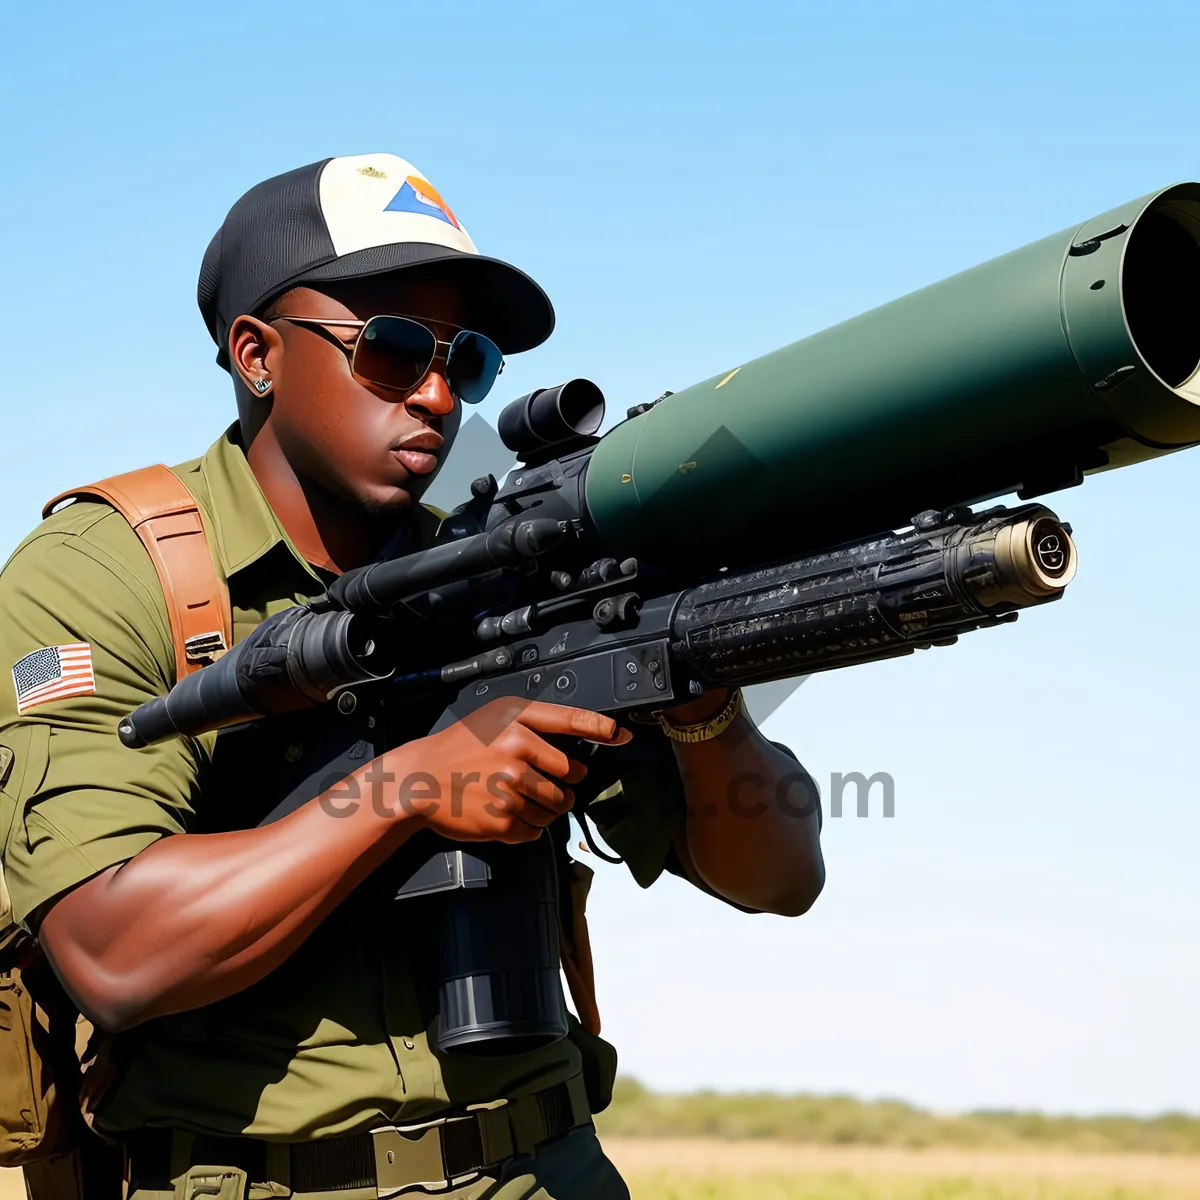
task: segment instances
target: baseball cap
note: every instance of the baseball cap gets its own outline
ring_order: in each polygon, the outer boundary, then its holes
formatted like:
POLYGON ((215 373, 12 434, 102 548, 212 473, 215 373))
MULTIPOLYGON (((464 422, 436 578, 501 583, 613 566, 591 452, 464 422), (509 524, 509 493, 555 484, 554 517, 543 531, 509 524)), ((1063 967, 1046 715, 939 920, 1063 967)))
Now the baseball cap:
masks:
POLYGON ((207 248, 200 271, 196 297, 206 324, 218 348, 217 362, 228 370, 227 337, 232 320, 244 313, 254 314, 291 287, 431 268, 441 277, 460 280, 467 300, 466 324, 493 339, 504 353, 516 353, 537 346, 552 333, 555 317, 547 295, 528 275, 506 262, 481 255, 458 219, 427 178, 409 162, 394 155, 381 153, 330 158, 278 175, 251 188, 234 205, 207 248))

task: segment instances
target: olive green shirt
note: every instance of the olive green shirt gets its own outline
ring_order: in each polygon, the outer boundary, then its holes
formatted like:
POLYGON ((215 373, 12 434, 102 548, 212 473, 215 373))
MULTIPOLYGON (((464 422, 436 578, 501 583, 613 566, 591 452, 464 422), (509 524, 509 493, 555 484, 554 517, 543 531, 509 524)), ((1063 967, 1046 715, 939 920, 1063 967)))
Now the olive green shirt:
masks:
MULTIPOLYGON (((429 1034, 436 1017, 397 905, 366 895, 342 904, 283 965, 254 986, 215 1004, 151 1021, 116 1036, 96 1035, 99 1126, 112 1132, 159 1124, 208 1133, 294 1140, 336 1135, 381 1121, 417 1121, 443 1108, 517 1095, 578 1074, 583 1053, 612 1054, 573 1025, 571 1037, 536 1052, 492 1060, 443 1057, 433 1051, 429 1034)), ((76 502, 48 518, 21 544, 0 576, 0 660, 7 668, 41 647, 90 645, 96 691, 39 704, 18 715, 13 676, 0 680, 0 831, 3 871, 15 921, 32 921, 54 898, 166 836, 195 829, 213 798, 202 786, 216 736, 171 740, 137 752, 123 747, 115 733, 118 719, 174 682, 174 649, 162 589, 149 556, 124 517, 101 503, 76 502)), ((291 544, 255 481, 234 427, 201 458, 176 469, 205 511, 215 565, 231 589, 235 641, 247 635, 262 619, 321 590, 322 580, 291 544)), ((644 887, 671 864, 673 840, 684 825, 683 796, 678 776, 668 767, 615 797, 604 832, 644 887)), ((420 543, 431 518, 423 511, 415 532, 420 543)))

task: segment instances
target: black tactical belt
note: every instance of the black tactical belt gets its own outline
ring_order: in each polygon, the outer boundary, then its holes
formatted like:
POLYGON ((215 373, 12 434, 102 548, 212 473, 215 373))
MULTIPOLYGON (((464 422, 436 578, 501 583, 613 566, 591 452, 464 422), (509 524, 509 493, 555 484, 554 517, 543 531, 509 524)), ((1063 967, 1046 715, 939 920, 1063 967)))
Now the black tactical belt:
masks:
POLYGON ((146 1129, 128 1135, 125 1140, 130 1190, 172 1190, 172 1179, 192 1166, 226 1167, 244 1171, 250 1182, 277 1182, 297 1193, 377 1188, 382 1195, 415 1183, 438 1183, 490 1172, 512 1157, 531 1154, 541 1145, 591 1122, 581 1076, 527 1096, 468 1108, 460 1113, 419 1124, 378 1128, 370 1132, 303 1143, 278 1144, 249 1138, 193 1135, 170 1129, 146 1129))

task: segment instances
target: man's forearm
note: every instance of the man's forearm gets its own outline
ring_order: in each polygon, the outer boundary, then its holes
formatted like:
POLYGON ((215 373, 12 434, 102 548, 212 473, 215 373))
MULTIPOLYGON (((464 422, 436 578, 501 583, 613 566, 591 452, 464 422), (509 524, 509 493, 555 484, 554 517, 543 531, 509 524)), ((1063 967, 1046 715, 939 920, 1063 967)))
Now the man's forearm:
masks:
POLYGON ((766 741, 743 713, 718 737, 699 743, 673 743, 687 798, 688 813, 685 831, 677 845, 682 857, 707 885, 728 899, 751 908, 783 915, 798 915, 809 910, 824 884, 824 867, 819 840, 818 800, 812 780, 794 759, 766 741))
POLYGON ((179 834, 161 839, 128 862, 105 871, 58 900, 44 917, 38 935, 56 972, 81 1010, 102 1028, 116 1031, 155 1017, 206 1005, 254 984, 286 959, 345 895, 416 831, 413 817, 381 815, 370 802, 339 808, 336 820, 318 797, 277 822, 250 830, 200 835, 179 834))

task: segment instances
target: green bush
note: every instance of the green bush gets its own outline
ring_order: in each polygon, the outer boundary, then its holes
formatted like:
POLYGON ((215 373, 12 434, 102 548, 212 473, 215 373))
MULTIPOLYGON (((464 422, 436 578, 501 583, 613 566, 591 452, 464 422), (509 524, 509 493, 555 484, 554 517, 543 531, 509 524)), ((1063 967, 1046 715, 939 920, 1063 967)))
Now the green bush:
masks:
POLYGON ((700 1092, 688 1094, 654 1094, 633 1078, 618 1079, 611 1107, 596 1118, 600 1133, 617 1136, 705 1136, 732 1139, 772 1139, 819 1144, 904 1146, 916 1148, 940 1146, 1006 1149, 1056 1148, 1090 1152, 1128 1152, 1200 1154, 1200 1118, 1173 1112, 1149 1118, 1118 1115, 1090 1117, 1056 1116, 1035 1112, 987 1110, 951 1115, 935 1114, 898 1100, 863 1101, 847 1095, 822 1096, 802 1094, 700 1092))

